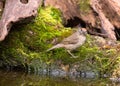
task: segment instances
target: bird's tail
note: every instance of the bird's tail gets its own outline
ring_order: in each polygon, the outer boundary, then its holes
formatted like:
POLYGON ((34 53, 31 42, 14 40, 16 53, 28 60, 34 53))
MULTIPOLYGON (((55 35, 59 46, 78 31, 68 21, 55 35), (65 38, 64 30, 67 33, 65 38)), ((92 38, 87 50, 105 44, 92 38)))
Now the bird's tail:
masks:
POLYGON ((63 44, 58 44, 48 49, 47 52, 57 48, 59 48, 63 47, 63 44))

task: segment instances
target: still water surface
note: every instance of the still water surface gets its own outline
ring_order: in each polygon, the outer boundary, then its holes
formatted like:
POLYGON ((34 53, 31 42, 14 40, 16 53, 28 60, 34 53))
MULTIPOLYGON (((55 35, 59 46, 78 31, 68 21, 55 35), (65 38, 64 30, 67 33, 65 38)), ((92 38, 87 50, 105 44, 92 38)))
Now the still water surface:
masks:
POLYGON ((21 72, 15 72, 11 71, 7 72, 2 70, 2 72, 0 69, 0 86, 120 86, 119 82, 118 84, 113 83, 106 79, 98 79, 90 78, 92 79, 88 78, 80 78, 82 77, 76 78, 71 78, 67 76, 65 77, 60 77, 54 76, 42 75, 28 74, 21 72))

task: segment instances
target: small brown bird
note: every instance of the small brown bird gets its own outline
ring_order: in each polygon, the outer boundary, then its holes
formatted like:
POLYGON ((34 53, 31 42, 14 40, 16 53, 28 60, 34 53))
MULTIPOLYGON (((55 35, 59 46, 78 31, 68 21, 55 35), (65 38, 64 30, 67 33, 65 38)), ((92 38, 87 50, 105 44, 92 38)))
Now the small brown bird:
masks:
POLYGON ((51 48, 46 51, 48 51, 58 48, 65 48, 70 55, 75 58, 77 57, 73 55, 70 51, 74 50, 84 44, 86 40, 86 36, 87 30, 86 32, 85 28, 80 28, 82 27, 78 28, 78 30, 74 33, 68 37, 64 39, 63 40, 62 42, 56 45, 55 45, 51 48))

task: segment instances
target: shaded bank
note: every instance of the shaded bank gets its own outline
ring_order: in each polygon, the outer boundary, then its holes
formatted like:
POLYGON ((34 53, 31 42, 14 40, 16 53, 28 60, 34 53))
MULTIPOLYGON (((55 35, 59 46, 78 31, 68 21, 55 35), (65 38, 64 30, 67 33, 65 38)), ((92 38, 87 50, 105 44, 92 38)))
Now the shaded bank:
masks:
POLYGON ((10 33, 4 41, 0 43, 0 62, 0 66, 3 68, 7 68, 10 70, 15 69, 19 70, 23 69, 27 71, 28 72, 33 72, 37 73, 45 70, 49 73, 49 70, 59 69, 64 71, 67 72, 76 72, 76 73, 80 71, 84 72, 85 71, 92 71, 96 73, 96 72, 102 75, 107 74, 108 76, 111 75, 114 68, 117 63, 118 63, 117 60, 119 56, 118 51, 119 53, 119 48, 117 51, 117 47, 119 47, 119 45, 109 45, 109 41, 111 44, 112 42, 108 40, 106 40, 100 37, 87 35, 87 39, 86 43, 75 51, 71 52, 75 55, 79 57, 77 58, 71 58, 71 56, 63 49, 56 49, 47 53, 46 50, 58 43, 64 38, 75 32, 75 28, 67 28, 63 26, 62 22, 61 13, 59 10, 52 7, 48 7, 44 8, 41 7, 38 11, 38 15, 34 21, 29 24, 25 25, 13 26, 13 27, 10 33))

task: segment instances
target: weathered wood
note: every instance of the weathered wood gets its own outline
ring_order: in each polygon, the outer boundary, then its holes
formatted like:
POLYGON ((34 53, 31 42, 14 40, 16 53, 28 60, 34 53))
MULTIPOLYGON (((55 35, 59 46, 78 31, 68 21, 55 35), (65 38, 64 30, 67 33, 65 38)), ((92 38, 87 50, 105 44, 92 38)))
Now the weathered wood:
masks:
POLYGON ((99 3, 101 5, 101 9, 102 9, 105 15, 106 17, 107 15, 107 17, 112 24, 119 29, 120 29, 120 0, 100 0, 99 3))
POLYGON ((25 2, 25 3, 21 1, 27 1, 25 0, 6 0, 4 11, 1 18, 0 23, 0 41, 4 40, 7 35, 9 31, 11 26, 12 26, 12 24, 21 20, 22 19, 28 18, 36 15, 37 14, 37 10, 42 0, 27 0, 28 3, 25 2))
POLYGON ((102 31, 101 29, 102 33, 107 34, 108 38, 113 39, 111 40, 116 40, 115 32, 114 31, 115 29, 111 22, 110 22, 108 18, 107 19, 102 9, 100 3, 99 5, 100 0, 91 0, 91 5, 94 11, 97 13, 101 23, 102 31))

